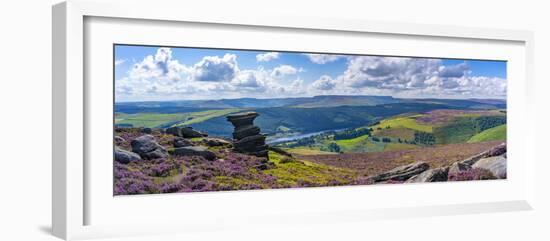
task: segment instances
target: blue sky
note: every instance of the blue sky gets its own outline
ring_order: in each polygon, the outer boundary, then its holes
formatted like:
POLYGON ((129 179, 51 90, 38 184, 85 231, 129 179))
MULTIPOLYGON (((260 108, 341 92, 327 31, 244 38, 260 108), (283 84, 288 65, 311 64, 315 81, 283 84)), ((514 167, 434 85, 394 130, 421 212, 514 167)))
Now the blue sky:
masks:
POLYGON ((128 101, 240 98, 244 97, 265 98, 296 97, 330 94, 347 95, 390 95, 395 97, 416 98, 506 98, 506 62, 494 61, 366 56, 326 54, 310 54, 304 53, 192 48, 170 48, 147 46, 115 45, 115 97, 117 102, 128 101))

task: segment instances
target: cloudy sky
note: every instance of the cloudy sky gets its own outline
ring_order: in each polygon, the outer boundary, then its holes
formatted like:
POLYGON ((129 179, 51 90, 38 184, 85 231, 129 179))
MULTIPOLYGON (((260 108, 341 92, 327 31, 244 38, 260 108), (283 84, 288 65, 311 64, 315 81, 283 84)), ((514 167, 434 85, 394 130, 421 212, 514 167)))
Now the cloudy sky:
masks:
POLYGON ((458 60, 417 58, 365 56, 314 54, 280 52, 185 48, 174 48, 116 45, 114 61, 115 69, 115 102, 134 101, 212 99, 251 97, 259 98, 298 97, 321 95, 386 95, 407 98, 506 98, 506 63, 499 61, 458 60))

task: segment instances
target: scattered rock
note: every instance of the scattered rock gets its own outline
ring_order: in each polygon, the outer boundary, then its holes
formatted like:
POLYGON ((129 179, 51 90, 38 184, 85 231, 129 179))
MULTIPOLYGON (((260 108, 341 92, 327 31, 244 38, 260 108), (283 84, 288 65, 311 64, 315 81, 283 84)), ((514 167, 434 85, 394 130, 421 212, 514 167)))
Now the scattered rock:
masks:
POLYGON ((208 150, 207 148, 199 146, 186 146, 188 147, 183 147, 175 148, 173 151, 173 155, 180 156, 199 156, 203 157, 208 160, 213 160, 216 158, 216 154, 213 152, 208 150))
POLYGON ((138 154, 128 151, 118 148, 120 147, 115 147, 114 154, 115 158, 115 162, 116 161, 120 163, 125 164, 136 161, 140 161, 142 159, 141 158, 138 154))
POLYGON ((114 136, 114 140, 116 144, 121 144, 127 141, 123 138, 119 136, 114 136))
POLYGON ((292 154, 280 148, 271 146, 268 146, 268 150, 270 150, 276 153, 289 157, 293 157, 292 154))
POLYGON ((194 131, 192 127, 185 127, 181 128, 181 133, 182 137, 187 138, 205 137, 208 136, 206 133, 203 133, 195 130, 194 131))
POLYGON ((448 177, 448 175, 449 167, 442 167, 440 168, 430 169, 412 177, 405 182, 408 183, 429 182, 438 182, 447 181, 448 177))
POLYGON ((506 153, 507 151, 506 143, 503 143, 491 149, 487 152, 486 157, 489 157, 500 156, 506 153))
POLYGON ((272 168, 275 167, 275 164, 271 162, 270 162, 266 159, 262 159, 260 163, 261 164, 259 164, 254 167, 258 170, 267 170, 272 168))
POLYGON ((507 160, 504 156, 504 153, 500 152, 495 152, 497 153, 501 153, 501 155, 499 156, 494 156, 486 158, 481 159, 475 163, 472 167, 474 168, 478 168, 487 170, 491 172, 496 178, 502 179, 506 179, 507 175, 507 160))
POLYGON ((181 133, 180 129, 182 128, 178 127, 170 127, 165 130, 166 135, 167 134, 171 134, 172 135, 181 137, 181 133))
POLYGON ((192 145, 191 141, 188 140, 184 138, 180 137, 175 137, 172 142, 174 147, 178 148, 179 147, 183 147, 190 146, 192 145))
POLYGON ((142 128, 141 131, 141 133, 148 134, 152 134, 152 128, 144 127, 146 128, 142 128))
POLYGON ((390 180, 401 181, 405 181, 416 175, 417 175, 429 169, 429 164, 425 162, 416 162, 411 164, 395 168, 387 172, 371 177, 374 182, 381 182, 390 180))
POLYGON ((187 138, 205 137, 208 135, 206 134, 195 130, 194 131, 192 127, 182 127, 175 126, 173 127, 167 128, 165 133, 180 137, 187 138))
POLYGON ((242 113, 234 114, 227 116, 227 120, 232 123, 235 128, 233 133, 234 143, 233 143, 235 151, 243 153, 260 157, 264 157, 268 158, 268 147, 265 142, 265 135, 260 134, 260 128, 252 124, 254 120, 259 114, 255 112, 244 112, 242 113))
POLYGON ((503 143, 499 145, 492 148, 491 149, 461 161, 461 163, 466 164, 471 166, 475 164, 478 161, 483 158, 497 156, 499 156, 506 153, 507 150, 506 143, 503 143))
POLYGON ((203 138, 203 143, 205 143, 207 145, 212 147, 217 146, 230 146, 231 144, 232 143, 228 141, 223 139, 217 138, 205 138, 204 140, 203 138))
POLYGON ((449 177, 458 175, 461 172, 466 171, 472 169, 471 166, 463 162, 454 162, 449 168, 448 175, 449 177))
POLYGON ((168 156, 167 151, 162 146, 157 143, 152 135, 143 135, 131 141, 132 151, 140 155, 144 159, 149 159, 164 158, 168 156))

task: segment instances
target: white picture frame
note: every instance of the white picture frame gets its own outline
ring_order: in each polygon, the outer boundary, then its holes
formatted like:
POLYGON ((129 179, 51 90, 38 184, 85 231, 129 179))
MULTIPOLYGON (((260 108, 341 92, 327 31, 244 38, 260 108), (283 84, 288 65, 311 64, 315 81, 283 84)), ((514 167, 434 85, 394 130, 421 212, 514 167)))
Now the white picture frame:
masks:
MULTIPOLYGON (((54 235, 67 240, 128 235, 152 234, 201 231, 244 225, 289 225, 304 222, 318 223, 369 220, 402 217, 415 217, 505 211, 528 210, 533 209, 535 161, 533 129, 525 128, 522 133, 514 132, 514 126, 531 126, 529 105, 533 73, 533 34, 528 31, 487 29, 464 27, 364 21, 344 19, 305 18, 290 16, 265 15, 253 17, 241 15, 209 15, 205 9, 192 9, 181 1, 166 1, 162 5, 152 2, 70 0, 53 6, 53 112, 52 223, 54 235), (300 200, 315 198, 322 200, 338 189, 340 197, 352 197, 365 193, 384 196, 389 192, 405 195, 408 190, 434 197, 434 193, 441 192, 448 186, 433 184, 400 186, 344 187, 309 189, 270 190, 258 192, 238 192, 130 197, 116 200, 123 206, 112 206, 104 201, 96 201, 93 177, 102 173, 89 174, 90 168, 96 168, 89 160, 90 145, 85 136, 90 135, 89 118, 100 118, 90 114, 98 104, 89 104, 94 95, 88 91, 99 88, 86 82, 86 68, 97 68, 92 63, 97 61, 87 59, 87 41, 102 39, 85 36, 104 33, 99 27, 92 30, 86 28, 86 21, 105 18, 116 21, 144 23, 153 22, 149 27, 152 31, 156 26, 186 24, 205 24, 209 26, 222 26, 225 30, 251 28, 250 32, 277 30, 278 34, 287 31, 314 32, 318 34, 339 33, 367 34, 397 38, 417 38, 421 41, 448 41, 447 45, 479 43, 471 48, 479 50, 496 43, 510 46, 510 54, 501 56, 512 63, 511 80, 508 100, 510 104, 509 145, 514 147, 509 159, 522 161, 510 166, 520 174, 502 182, 488 182, 475 185, 463 183, 451 185, 458 190, 473 189, 479 193, 492 189, 502 189, 501 193, 491 198, 481 196, 470 196, 460 200, 423 201, 418 199, 407 202, 392 202, 373 204, 373 208, 360 208, 360 203, 351 202, 344 208, 338 208, 337 204, 345 199, 334 199, 335 205, 331 207, 315 205, 299 210, 292 210, 292 204, 284 203, 279 207, 271 210, 256 210, 257 206, 249 205, 250 213, 241 213, 243 200, 258 202, 268 202, 281 197, 300 200), (189 210, 187 219, 181 219, 176 212, 160 216, 153 211, 129 217, 138 207, 158 204, 167 210, 175 205, 192 205, 195 210, 214 204, 221 199, 236 205, 233 213, 222 206, 206 214, 189 210), (97 221, 90 220, 91 216, 103 217, 97 221), (180 227, 167 225, 179 221, 180 227), (107 222, 108 215, 112 215, 113 222, 107 222), (145 220, 150 220, 156 225, 147 224, 145 220), (231 217, 231 223, 223 219, 231 217)), ((496 47, 486 52, 498 52, 496 47)), ((469 56, 478 56, 472 50, 469 56)), ((151 40, 134 40, 143 43, 151 40)))

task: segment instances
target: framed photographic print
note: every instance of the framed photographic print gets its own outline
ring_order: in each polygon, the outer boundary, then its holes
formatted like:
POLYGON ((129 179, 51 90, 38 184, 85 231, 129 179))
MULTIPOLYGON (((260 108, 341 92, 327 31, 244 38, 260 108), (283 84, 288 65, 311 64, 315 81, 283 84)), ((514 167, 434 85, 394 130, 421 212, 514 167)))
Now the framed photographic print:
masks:
POLYGON ((75 0, 53 6, 54 73, 53 222, 54 235, 65 239, 214 230, 242 225, 285 225, 304 222, 324 223, 399 217, 413 217, 532 209, 534 167, 530 121, 529 100, 532 59, 532 36, 531 32, 333 19, 315 19, 286 16, 262 16, 254 19, 235 16, 209 16, 204 9, 183 8, 182 3, 171 1, 164 6, 143 3, 133 4, 130 12, 123 1, 100 2, 75 0))

